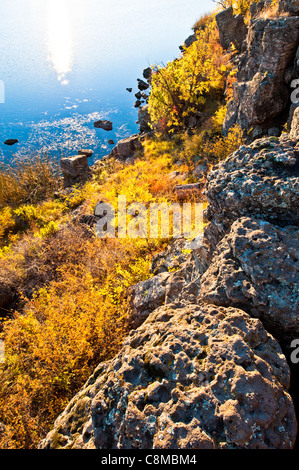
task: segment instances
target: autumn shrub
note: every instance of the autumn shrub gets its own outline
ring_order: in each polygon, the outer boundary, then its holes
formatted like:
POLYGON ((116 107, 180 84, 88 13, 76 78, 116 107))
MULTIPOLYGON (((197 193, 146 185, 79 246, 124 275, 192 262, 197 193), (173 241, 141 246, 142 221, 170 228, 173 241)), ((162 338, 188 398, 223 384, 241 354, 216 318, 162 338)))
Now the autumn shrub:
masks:
MULTIPOLYGON (((32 234, 28 234, 22 237, 14 246, 12 250, 6 252, 6 256, 0 257, 0 279, 7 280, 5 281, 15 293, 16 297, 20 299, 23 294, 27 297, 31 297, 34 290, 40 288, 44 285, 56 279, 58 271, 62 265, 79 265, 83 259, 87 263, 92 264, 92 258, 96 254, 91 249, 89 232, 83 226, 72 224, 61 227, 48 234, 44 237, 37 237, 32 234)), ((94 265, 97 265, 97 259, 95 256, 94 265)))
POLYGON ((239 148, 244 142, 243 133, 240 127, 236 125, 230 129, 227 136, 220 134, 211 135, 205 130, 196 133, 191 136, 187 134, 184 135, 184 147, 182 151, 182 159, 188 161, 190 166, 194 163, 206 163, 209 167, 228 157, 233 152, 239 148))
MULTIPOLYGON (((219 0, 215 2, 221 7, 219 8, 225 9, 231 7, 233 8, 235 14, 241 14, 245 17, 245 21, 248 23, 250 16, 250 9, 251 5, 255 3, 259 3, 259 0, 219 0)), ((267 3, 261 11, 259 15, 262 18, 276 18, 278 14, 279 8, 279 0, 272 0, 267 3)))
POLYGON ((0 244, 2 244, 3 240, 4 237, 15 228, 16 223, 14 215, 12 209, 7 206, 2 209, 0 209, 0 244))
POLYGON ((163 132, 175 132, 182 131, 189 127, 190 118, 197 118, 200 113, 206 112, 207 103, 215 102, 219 103, 223 98, 227 80, 232 68, 229 54, 225 54, 220 44, 218 32, 214 15, 210 15, 206 21, 205 28, 199 29, 196 33, 197 40, 185 50, 181 57, 169 63, 165 66, 154 66, 151 84, 152 86, 149 101, 149 111, 153 127, 163 132))
MULTIPOLYGON (((79 390, 98 363, 111 357, 117 352, 125 335, 128 331, 128 318, 129 306, 126 294, 128 287, 150 276, 151 254, 162 248, 161 241, 145 239, 136 240, 124 239, 101 240, 87 234, 83 236, 84 228, 75 227, 62 230, 48 240, 39 240, 37 263, 34 267, 36 288, 31 298, 24 298, 22 311, 16 313, 4 326, 5 352, 5 365, 0 376, 0 420, 5 426, 5 431, 0 437, 0 448, 33 448, 49 429, 57 415, 61 412, 71 397, 79 390)), ((31 264, 27 258, 27 267, 31 264)))
POLYGON ((216 2, 221 8, 225 9, 231 7, 233 8, 235 14, 241 14, 245 16, 249 11, 250 7, 253 3, 256 3, 260 0, 216 0, 216 2))
POLYGON ((205 29, 206 26, 210 19, 211 14, 210 13, 206 13, 202 15, 201 15, 199 19, 195 22, 192 28, 194 32, 195 32, 201 29, 205 29))

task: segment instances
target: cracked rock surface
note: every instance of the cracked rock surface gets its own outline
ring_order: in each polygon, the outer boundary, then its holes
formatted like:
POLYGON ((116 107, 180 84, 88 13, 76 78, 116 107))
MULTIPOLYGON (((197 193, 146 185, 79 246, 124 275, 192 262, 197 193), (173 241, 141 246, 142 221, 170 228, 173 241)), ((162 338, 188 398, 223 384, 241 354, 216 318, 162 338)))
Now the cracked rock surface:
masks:
POLYGON ((224 161, 215 166, 213 170, 209 173, 206 188, 206 194, 209 204, 206 214, 206 218, 210 223, 205 232, 213 251, 218 243, 228 231, 232 223, 240 217, 247 216, 267 221, 279 226, 299 225, 299 147, 297 141, 290 139, 287 134, 279 139, 275 137, 260 139, 247 146, 242 146, 224 161))
POLYGON ((200 298, 216 305, 235 306, 245 309, 248 313, 260 318, 268 330, 277 338, 285 344, 290 344, 291 340, 299 337, 299 236, 298 227, 292 226, 280 228, 261 220, 244 217, 233 223, 230 231, 217 246, 210 266, 201 279, 200 298))

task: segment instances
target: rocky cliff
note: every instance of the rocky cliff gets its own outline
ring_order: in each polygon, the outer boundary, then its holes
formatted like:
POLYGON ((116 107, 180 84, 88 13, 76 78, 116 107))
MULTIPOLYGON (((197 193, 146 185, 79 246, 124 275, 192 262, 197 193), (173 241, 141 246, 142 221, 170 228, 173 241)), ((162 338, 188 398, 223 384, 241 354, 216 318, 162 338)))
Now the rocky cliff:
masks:
POLYGON ((293 107, 289 97, 291 80, 296 77, 296 59, 299 40, 298 2, 282 1, 279 16, 274 19, 253 17, 238 57, 239 69, 232 102, 225 123, 226 128, 237 122, 246 131, 252 128, 251 136, 265 135, 242 147, 212 169, 208 176, 205 191, 209 205, 206 214, 207 224, 202 242, 193 249, 185 250, 185 240, 177 240, 152 260, 152 278, 131 288, 132 330, 119 354, 112 360, 100 364, 81 391, 76 395, 56 421, 54 428, 40 444, 40 448, 134 449, 141 448, 195 449, 213 448, 228 449, 294 448, 297 433, 293 373, 290 369, 289 353, 291 341, 299 337, 299 117, 299 108, 293 107), (283 124, 291 112, 289 133, 281 133, 283 124), (278 129, 277 136, 273 136, 273 126, 278 129))
MULTIPOLYGON (((290 112, 291 103, 290 98, 290 88, 292 81, 298 77, 298 60, 299 30, 298 16, 299 12, 298 1, 291 1, 280 2, 280 12, 275 18, 271 13, 262 15, 263 7, 267 2, 252 3, 252 18, 249 25, 246 38, 243 42, 241 52, 236 58, 237 80, 234 86, 234 96, 229 106, 224 125, 225 133, 234 124, 239 124, 249 138, 256 138, 265 135, 279 135, 290 112)), ((227 30, 226 23, 220 23, 222 27, 227 30)))

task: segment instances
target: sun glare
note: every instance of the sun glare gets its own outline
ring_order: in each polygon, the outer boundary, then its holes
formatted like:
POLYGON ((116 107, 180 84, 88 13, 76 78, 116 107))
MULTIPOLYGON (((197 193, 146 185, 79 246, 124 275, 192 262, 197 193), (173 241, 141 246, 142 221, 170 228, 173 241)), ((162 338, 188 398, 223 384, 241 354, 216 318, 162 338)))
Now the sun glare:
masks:
POLYGON ((56 71, 58 79, 63 86, 68 84, 67 74, 71 71, 72 65, 72 35, 70 22, 67 8, 65 0, 48 0, 48 44, 50 60, 55 71, 56 71))

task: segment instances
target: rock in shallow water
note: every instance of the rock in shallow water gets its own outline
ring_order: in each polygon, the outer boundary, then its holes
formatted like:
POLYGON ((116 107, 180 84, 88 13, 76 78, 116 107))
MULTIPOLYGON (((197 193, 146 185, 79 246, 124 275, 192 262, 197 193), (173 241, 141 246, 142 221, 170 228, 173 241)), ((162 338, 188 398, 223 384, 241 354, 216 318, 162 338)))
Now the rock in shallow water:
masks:
POLYGON ((252 448, 293 448, 296 434, 296 422, 293 404, 287 390, 289 386, 289 368, 278 344, 265 330, 260 321, 237 309, 217 307, 202 303, 183 307, 171 305, 157 309, 138 330, 132 331, 119 354, 113 360, 101 364, 82 390, 76 395, 56 422, 54 428, 40 444, 39 448, 157 449, 252 448))
POLYGON ((10 146, 14 145, 19 142, 17 139, 8 139, 3 143, 6 145, 10 146))
POLYGON ((94 125, 95 128, 100 128, 106 131, 110 131, 113 130, 113 125, 111 121, 105 120, 100 120, 94 123, 94 125))

